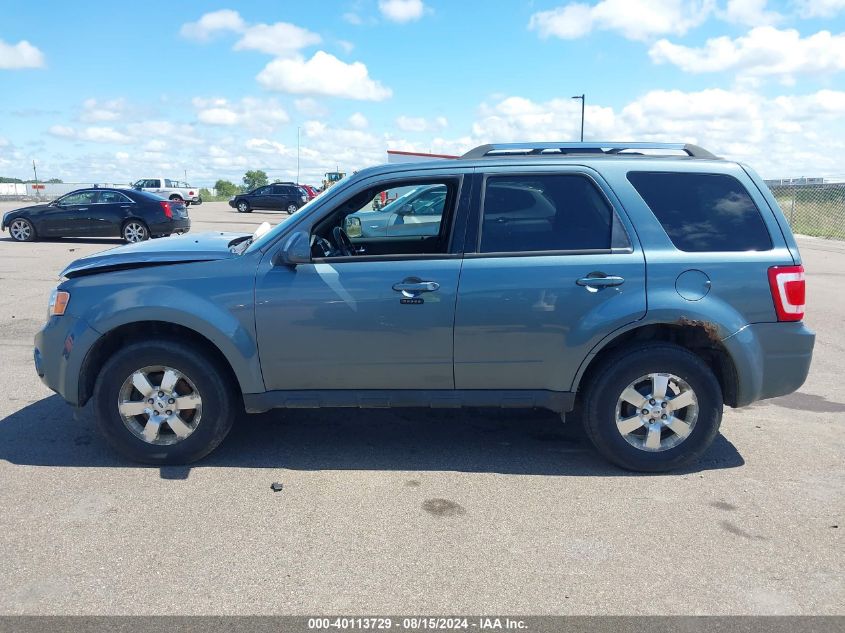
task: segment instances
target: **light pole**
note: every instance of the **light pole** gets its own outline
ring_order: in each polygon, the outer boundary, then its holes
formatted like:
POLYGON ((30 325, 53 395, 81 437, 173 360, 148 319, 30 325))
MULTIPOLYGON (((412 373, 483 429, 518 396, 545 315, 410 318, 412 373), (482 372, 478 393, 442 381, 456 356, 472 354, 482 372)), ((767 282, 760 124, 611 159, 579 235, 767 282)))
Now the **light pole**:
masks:
POLYGON ((581 100, 581 128, 580 139, 582 143, 584 140, 584 125, 585 103, 585 94, 580 95, 572 96, 572 99, 577 99, 581 100))
POLYGON ((34 189, 36 193, 36 199, 40 200, 40 191, 38 185, 37 170, 36 165, 36 161, 33 159, 32 163, 34 175, 34 189))

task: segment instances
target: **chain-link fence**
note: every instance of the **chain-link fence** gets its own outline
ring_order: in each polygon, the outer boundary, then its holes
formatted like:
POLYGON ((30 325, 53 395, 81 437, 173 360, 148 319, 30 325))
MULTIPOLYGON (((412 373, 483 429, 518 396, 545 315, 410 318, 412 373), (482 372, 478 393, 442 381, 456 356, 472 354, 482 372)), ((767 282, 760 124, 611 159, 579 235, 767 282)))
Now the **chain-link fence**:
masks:
POLYGON ((790 224, 794 233, 827 238, 845 240, 845 182, 836 182, 792 183, 782 181, 778 182, 768 182, 769 186, 790 224))

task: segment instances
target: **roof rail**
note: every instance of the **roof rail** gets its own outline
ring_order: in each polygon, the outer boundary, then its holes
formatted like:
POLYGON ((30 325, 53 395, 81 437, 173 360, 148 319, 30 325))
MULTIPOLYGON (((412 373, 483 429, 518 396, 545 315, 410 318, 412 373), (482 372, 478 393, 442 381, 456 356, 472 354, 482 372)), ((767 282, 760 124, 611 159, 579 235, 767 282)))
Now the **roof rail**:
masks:
POLYGON ((690 158, 705 159, 714 159, 719 158, 705 149, 693 144, 674 143, 626 142, 528 142, 524 143, 501 143, 481 145, 463 154, 460 159, 467 159, 488 158, 506 156, 525 156, 585 154, 617 155, 632 150, 660 150, 685 152, 690 158))

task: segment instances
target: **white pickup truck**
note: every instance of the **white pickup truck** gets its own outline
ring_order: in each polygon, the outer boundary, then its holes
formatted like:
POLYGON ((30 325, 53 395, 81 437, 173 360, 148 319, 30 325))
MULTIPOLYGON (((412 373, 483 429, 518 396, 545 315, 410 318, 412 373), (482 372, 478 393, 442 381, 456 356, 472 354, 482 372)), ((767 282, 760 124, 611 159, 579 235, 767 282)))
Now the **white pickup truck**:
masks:
POLYGON ((203 202, 199 194, 199 188, 192 187, 185 182, 158 177, 160 178, 152 178, 140 179, 132 184, 132 188, 149 192, 160 196, 166 199, 182 201, 187 206, 191 204, 198 205, 203 202))

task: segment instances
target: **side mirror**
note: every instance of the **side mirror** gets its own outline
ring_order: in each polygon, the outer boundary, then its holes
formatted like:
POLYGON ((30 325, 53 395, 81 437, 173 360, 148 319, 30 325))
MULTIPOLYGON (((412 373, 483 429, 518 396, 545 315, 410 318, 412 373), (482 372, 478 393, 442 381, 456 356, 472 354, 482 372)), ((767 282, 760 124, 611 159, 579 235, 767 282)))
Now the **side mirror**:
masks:
POLYGON ((399 208, 396 212, 396 214, 401 216, 410 215, 414 215, 414 209, 413 204, 406 204, 399 208))
POLYGON ((276 266, 284 265, 289 266, 294 266, 301 264, 310 263, 312 259, 309 235, 306 231, 297 231, 290 236, 285 242, 281 249, 277 251, 273 257, 273 264, 276 266))

